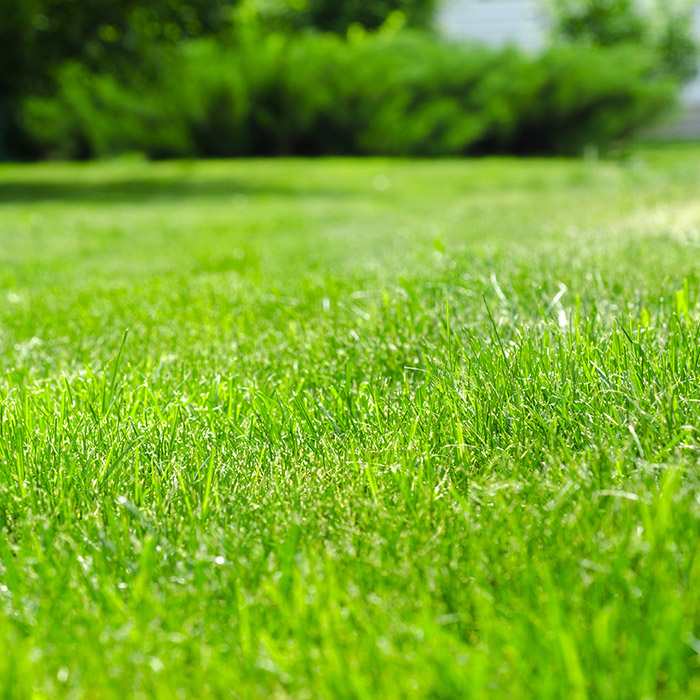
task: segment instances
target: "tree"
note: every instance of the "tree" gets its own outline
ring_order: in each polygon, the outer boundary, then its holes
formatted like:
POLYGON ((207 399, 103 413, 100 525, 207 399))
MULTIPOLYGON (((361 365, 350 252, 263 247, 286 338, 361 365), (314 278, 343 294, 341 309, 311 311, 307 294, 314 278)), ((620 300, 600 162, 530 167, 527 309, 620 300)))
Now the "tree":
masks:
POLYGON ((257 14, 263 24, 274 28, 292 30, 306 29, 345 34, 351 25, 360 25, 369 30, 378 29, 393 13, 399 13, 407 26, 428 28, 432 21, 439 0, 246 0, 245 7, 253 14, 257 14))
POLYGON ((309 0, 307 9, 305 13, 305 19, 308 25, 321 30, 345 33, 351 24, 359 24, 368 29, 374 29, 382 25, 389 15, 393 12, 400 12, 404 15, 407 25, 425 27, 429 25, 433 17, 436 4, 435 0, 346 0, 342 2, 335 0, 309 0))
POLYGON ((686 0, 547 0, 547 10, 551 18, 555 37, 568 41, 607 46, 626 43, 640 45, 656 53, 660 70, 684 82, 693 77, 697 71, 698 47, 692 33, 692 16, 694 3, 686 0))

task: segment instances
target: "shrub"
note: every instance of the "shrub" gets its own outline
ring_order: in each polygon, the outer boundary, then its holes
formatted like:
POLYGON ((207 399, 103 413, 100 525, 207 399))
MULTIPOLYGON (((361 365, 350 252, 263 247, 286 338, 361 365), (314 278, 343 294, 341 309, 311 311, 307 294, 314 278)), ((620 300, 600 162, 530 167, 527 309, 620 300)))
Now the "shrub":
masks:
POLYGON ((18 104, 23 96, 41 94, 53 88, 56 68, 72 61, 77 61, 93 69, 116 71, 123 69, 129 77, 134 65, 157 69, 162 48, 195 36, 211 35, 222 36, 229 35, 239 0, 3 0, 0 27, 0 106, 0 161, 8 156, 31 155, 31 145, 26 143, 17 127, 18 104))
POLYGON ((45 150, 71 156, 105 156, 136 149, 154 157, 309 154, 456 155, 472 153, 579 153, 586 144, 606 145, 628 136, 654 119, 672 104, 677 91, 674 81, 652 75, 653 59, 629 47, 577 49, 563 45, 534 58, 511 48, 496 51, 481 47, 437 42, 423 35, 407 32, 392 37, 366 35, 362 40, 346 41, 332 35, 297 37, 269 36, 255 43, 246 41, 228 49, 206 41, 187 42, 172 53, 172 64, 157 77, 134 76, 127 81, 72 65, 62 71, 57 94, 50 99, 28 99, 24 110, 26 129, 45 150))

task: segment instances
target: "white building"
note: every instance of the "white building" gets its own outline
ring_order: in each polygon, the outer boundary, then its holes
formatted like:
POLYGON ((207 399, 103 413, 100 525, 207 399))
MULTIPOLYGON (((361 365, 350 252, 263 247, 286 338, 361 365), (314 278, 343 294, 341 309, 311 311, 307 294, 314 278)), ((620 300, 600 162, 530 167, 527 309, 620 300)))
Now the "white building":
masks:
MULTIPOLYGON (((537 0, 443 0, 443 7, 438 16, 438 25, 444 35, 453 38, 472 38, 496 46, 512 43, 528 50, 537 51, 545 46, 547 35, 547 24, 541 12, 541 2, 537 0)), ((687 118, 672 128, 673 135, 700 137, 700 75, 683 91, 683 102, 688 114, 687 118)), ((700 3, 695 13, 695 30, 700 39, 700 3)))
POLYGON ((443 0, 443 6, 438 17, 439 27, 446 36, 453 38, 473 38, 494 45, 514 43, 524 48, 536 50, 544 45, 546 27, 539 9, 540 3, 536 0, 443 0))

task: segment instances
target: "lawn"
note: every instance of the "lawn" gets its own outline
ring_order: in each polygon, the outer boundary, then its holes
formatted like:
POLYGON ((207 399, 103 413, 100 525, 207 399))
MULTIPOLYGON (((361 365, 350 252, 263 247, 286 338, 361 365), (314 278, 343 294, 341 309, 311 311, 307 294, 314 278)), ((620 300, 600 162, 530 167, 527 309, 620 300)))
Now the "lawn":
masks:
POLYGON ((644 149, 610 162, 489 159, 464 161, 347 160, 65 164, 0 166, 0 693, 5 698, 637 698, 700 698, 700 147, 644 149))

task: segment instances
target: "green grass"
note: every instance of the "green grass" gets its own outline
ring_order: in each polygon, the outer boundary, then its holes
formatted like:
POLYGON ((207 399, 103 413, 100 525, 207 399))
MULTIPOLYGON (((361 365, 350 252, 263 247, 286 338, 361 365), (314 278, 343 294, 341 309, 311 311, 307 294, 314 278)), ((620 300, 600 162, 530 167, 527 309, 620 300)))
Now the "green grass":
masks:
POLYGON ((644 150, 620 162, 518 161, 296 161, 0 166, 0 690, 5 698, 700 698, 700 148, 644 150))

